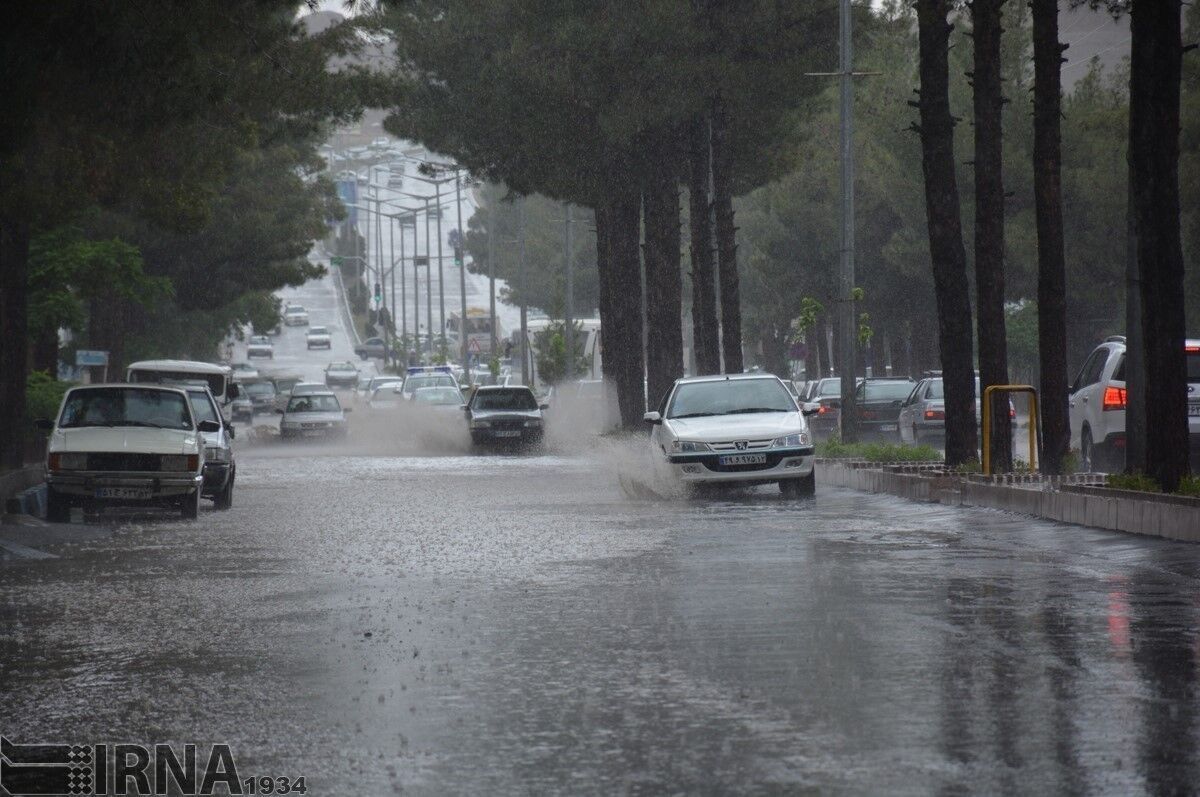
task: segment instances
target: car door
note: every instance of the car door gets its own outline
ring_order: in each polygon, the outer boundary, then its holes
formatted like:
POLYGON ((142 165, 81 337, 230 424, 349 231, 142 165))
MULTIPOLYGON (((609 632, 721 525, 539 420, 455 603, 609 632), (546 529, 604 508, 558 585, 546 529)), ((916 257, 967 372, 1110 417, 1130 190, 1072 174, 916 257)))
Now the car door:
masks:
POLYGON ((912 427, 915 420, 915 408, 919 406, 926 382, 922 379, 914 388, 903 402, 898 419, 899 436, 902 443, 914 443, 914 437, 912 427))
POLYGON ((1109 353, 1108 348, 1102 347, 1095 350, 1084 364, 1071 388, 1069 400, 1069 415, 1071 434, 1071 447, 1080 448, 1082 431, 1085 424, 1094 429, 1095 425, 1094 410, 1099 410, 1101 397, 1096 393, 1109 353))

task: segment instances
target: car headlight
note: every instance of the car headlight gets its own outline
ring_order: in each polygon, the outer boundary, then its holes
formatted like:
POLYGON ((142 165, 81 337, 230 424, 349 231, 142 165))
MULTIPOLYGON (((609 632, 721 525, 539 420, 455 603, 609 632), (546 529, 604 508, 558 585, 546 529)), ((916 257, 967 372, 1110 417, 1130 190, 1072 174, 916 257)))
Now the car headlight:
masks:
POLYGON ((532 418, 525 421, 524 426, 527 427, 537 427, 542 425, 542 420, 538 418, 532 418))
POLYGON ((214 446, 210 446, 205 448, 205 457, 207 461, 218 462, 225 462, 228 458, 225 449, 214 446))
POLYGON ((711 450, 708 444, 701 442, 675 440, 672 443, 672 453, 697 453, 710 452, 711 450))
POLYGON ((87 453, 56 453, 49 456, 49 466, 51 470, 85 470, 87 467, 87 453))
POLYGON ((811 444, 811 440, 807 432, 787 435, 775 439, 772 445, 777 448, 782 447, 788 447, 807 446, 811 444))
POLYGON ((165 471, 174 471, 178 472, 187 471, 195 471, 199 466, 199 455, 163 455, 160 461, 160 470, 165 471))
POLYGON ((485 420, 472 420, 470 426, 475 429, 484 428, 490 428, 491 425, 489 421, 485 420))

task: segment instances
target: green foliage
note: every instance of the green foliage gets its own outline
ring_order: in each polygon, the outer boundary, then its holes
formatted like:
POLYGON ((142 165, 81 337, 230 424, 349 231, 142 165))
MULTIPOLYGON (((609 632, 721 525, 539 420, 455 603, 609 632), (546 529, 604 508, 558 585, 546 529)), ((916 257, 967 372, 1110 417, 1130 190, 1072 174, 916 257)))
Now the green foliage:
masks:
POLYGON ((1135 473, 1129 474, 1120 473, 1116 474, 1109 474, 1106 478, 1106 486, 1115 489, 1157 493, 1161 492, 1161 487, 1153 478, 1142 473, 1135 473))
MULTIPOLYGON (((564 380, 567 375, 566 322, 559 321, 548 324, 546 328, 535 333, 534 337, 537 373, 542 382, 552 385, 564 380)), ((586 373, 589 364, 584 354, 584 343, 586 339, 581 326, 576 322, 572 341, 575 355, 575 363, 573 371, 575 375, 586 373)))
POLYGON ((56 380, 44 371, 34 371, 27 376, 26 385, 26 416, 28 420, 51 419, 55 417, 66 390, 71 387, 71 383, 56 380))
POLYGON ((1196 498, 1200 498, 1200 476, 1189 475, 1182 478, 1176 494, 1196 498))
POLYGON ((816 452, 819 457, 838 459, 856 459, 874 462, 939 462, 943 458, 940 452, 928 445, 919 445, 875 443, 844 443, 834 438, 817 443, 816 452))

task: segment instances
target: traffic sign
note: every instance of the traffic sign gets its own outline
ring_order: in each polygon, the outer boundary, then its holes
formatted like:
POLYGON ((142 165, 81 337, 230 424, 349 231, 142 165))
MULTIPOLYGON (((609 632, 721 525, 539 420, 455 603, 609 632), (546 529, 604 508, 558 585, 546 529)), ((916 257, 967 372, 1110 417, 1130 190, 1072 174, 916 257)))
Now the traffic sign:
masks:
POLYGON ((468 338, 468 343, 467 348, 469 353, 478 354, 481 352, 480 346, 478 340, 474 338, 468 338))
POLYGON ((76 350, 76 367, 100 367, 107 366, 109 353, 106 351, 84 350, 76 350))

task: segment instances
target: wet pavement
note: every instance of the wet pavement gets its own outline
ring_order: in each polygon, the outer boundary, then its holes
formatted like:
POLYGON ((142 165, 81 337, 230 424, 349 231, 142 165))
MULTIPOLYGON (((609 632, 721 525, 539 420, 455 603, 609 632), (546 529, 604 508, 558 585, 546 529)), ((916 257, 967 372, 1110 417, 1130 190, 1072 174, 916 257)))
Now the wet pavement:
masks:
POLYGON ((623 451, 522 456, 367 456, 277 447, 242 451, 235 508, 187 523, 166 516, 120 517, 114 537, 53 549, 64 557, 0 568, 0 698, 5 736, 21 741, 229 742, 242 773, 302 775, 315 794, 711 792, 994 793, 1189 793, 1200 785, 1200 636, 1200 548, 1050 524, 993 512, 926 506, 828 488, 809 502, 786 502, 768 488, 704 499, 629 501, 616 482, 623 451))

